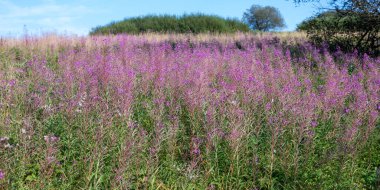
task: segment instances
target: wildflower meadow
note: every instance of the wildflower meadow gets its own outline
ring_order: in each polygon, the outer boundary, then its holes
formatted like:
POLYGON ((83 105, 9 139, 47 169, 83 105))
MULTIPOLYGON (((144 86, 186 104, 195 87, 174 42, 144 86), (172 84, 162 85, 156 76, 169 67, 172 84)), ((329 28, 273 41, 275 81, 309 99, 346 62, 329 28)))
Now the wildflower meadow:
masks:
POLYGON ((65 36, 27 36, 17 39, 0 39, 0 189, 257 189, 380 189, 380 59, 357 53, 343 53, 338 50, 332 53, 323 48, 317 48, 308 43, 302 35, 266 35, 242 34, 224 35, 163 35, 147 34, 138 36, 126 35, 77 37, 65 36))

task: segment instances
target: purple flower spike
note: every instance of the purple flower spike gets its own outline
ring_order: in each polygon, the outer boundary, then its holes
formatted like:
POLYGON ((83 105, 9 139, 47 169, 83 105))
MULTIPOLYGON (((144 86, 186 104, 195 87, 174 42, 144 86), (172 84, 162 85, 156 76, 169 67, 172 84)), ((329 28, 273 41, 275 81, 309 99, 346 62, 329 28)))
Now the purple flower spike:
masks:
POLYGON ((0 171, 0 180, 4 179, 5 178, 5 174, 1 169, 0 171))
POLYGON ((16 80, 12 79, 14 80, 10 80, 9 82, 9 86, 12 87, 16 84, 16 80))
POLYGON ((54 143, 59 141, 59 137, 53 136, 50 137, 51 142, 55 142, 54 143))
POLYGON ((272 104, 271 103, 267 103, 265 107, 266 111, 268 111, 272 108, 272 104))
POLYGON ((59 137, 57 137, 53 135, 54 136, 47 135, 43 137, 45 138, 44 139, 46 143, 55 143, 59 141, 59 137))
POLYGON ((195 155, 199 155, 200 154, 200 150, 198 148, 194 148, 196 149, 192 150, 192 153, 195 155))
POLYGON ((311 122, 311 126, 314 127, 316 127, 318 124, 318 122, 314 120, 311 122))

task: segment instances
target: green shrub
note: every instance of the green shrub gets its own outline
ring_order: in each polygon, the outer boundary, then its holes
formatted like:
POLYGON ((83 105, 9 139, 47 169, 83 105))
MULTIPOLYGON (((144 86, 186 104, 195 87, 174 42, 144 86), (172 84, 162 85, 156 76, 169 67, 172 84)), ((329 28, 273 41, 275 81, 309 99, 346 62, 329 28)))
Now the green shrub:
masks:
POLYGON ((112 22, 108 25, 95 27, 91 30, 90 35, 107 34, 116 34, 123 33, 134 34, 151 32, 168 33, 231 33, 239 31, 244 32, 250 31, 247 25, 235 19, 226 19, 216 16, 207 15, 199 14, 191 14, 189 15, 185 15, 178 17, 177 16, 165 15, 158 16, 150 15, 142 17, 137 17, 126 19, 122 21, 118 22, 112 22))
POLYGON ((328 45, 329 49, 333 51, 337 50, 338 48, 346 52, 358 51, 361 53, 367 53, 375 56, 380 54, 380 23, 379 17, 377 17, 367 13, 343 11, 327 11, 306 20, 301 23, 297 28, 298 31, 306 31, 311 41, 312 42, 317 45, 328 45))

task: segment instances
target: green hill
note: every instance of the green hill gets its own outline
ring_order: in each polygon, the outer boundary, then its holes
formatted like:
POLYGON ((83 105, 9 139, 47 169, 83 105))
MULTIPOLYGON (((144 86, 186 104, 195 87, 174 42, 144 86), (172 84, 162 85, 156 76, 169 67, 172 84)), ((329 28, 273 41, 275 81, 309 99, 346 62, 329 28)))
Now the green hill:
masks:
POLYGON ((135 34, 151 32, 166 33, 231 33, 240 31, 245 32, 250 31, 247 25, 236 19, 225 19, 217 16, 198 14, 191 14, 189 15, 178 16, 166 15, 151 15, 147 16, 130 18, 117 22, 112 22, 104 26, 100 26, 96 27, 91 30, 90 35, 109 34, 118 34, 122 33, 135 34))

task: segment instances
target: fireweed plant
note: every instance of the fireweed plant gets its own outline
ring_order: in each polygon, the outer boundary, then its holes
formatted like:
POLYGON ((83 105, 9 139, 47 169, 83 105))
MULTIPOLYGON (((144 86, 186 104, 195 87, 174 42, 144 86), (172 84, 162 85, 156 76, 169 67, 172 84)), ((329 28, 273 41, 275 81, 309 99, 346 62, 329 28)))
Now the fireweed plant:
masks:
POLYGON ((215 36, 206 37, 169 35, 160 39, 149 36, 130 36, 126 35, 87 37, 37 37, 27 36, 22 39, 0 39, 0 189, 376 189, 380 188, 380 130, 379 123, 380 101, 380 59, 356 54, 331 53, 313 47, 302 38, 244 35, 227 37, 215 36))

